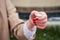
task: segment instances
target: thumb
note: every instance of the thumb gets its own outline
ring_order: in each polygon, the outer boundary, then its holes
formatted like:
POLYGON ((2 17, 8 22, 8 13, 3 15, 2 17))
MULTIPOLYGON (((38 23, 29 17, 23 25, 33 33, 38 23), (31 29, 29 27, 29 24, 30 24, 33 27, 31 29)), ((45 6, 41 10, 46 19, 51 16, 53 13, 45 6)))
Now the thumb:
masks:
POLYGON ((36 17, 36 15, 38 12, 39 11, 35 11, 35 10, 31 12, 31 17, 32 19, 36 17))

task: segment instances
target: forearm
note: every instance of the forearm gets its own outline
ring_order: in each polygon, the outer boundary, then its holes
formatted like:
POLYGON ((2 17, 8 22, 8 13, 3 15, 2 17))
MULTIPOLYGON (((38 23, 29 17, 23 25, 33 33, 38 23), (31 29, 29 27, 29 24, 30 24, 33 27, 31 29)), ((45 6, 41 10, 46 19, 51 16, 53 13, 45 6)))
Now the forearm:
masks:
POLYGON ((14 30, 14 33, 15 37, 19 40, 28 40, 25 36, 24 34, 23 27, 24 24, 22 24, 18 25, 14 30))
POLYGON ((22 40, 26 39, 27 40, 34 39, 34 37, 32 36, 34 36, 36 32, 36 28, 35 25, 32 29, 31 27, 32 31, 29 29, 28 30, 27 22, 24 23, 19 25, 14 29, 14 34, 15 34, 17 38, 22 40), (23 38, 24 38, 25 39, 23 39, 23 38))
MULTIPOLYGON (((29 34, 30 33, 30 29, 32 29, 33 25, 31 25, 29 22, 28 26, 24 26, 26 24, 27 25, 26 23, 24 24, 24 21, 21 20, 21 19, 19 19, 18 14, 17 15, 16 8, 14 7, 14 5, 12 5, 12 3, 10 2, 10 0, 6 0, 7 12, 8 12, 8 19, 10 24, 10 28, 11 28, 12 33, 14 33, 15 37, 20 40, 21 39, 21 40, 26 40, 30 38, 30 36, 29 37, 28 36, 26 37, 27 32, 29 34), (27 28, 27 31, 22 30, 25 29, 25 27, 27 28), (28 38, 27 38, 28 37, 28 38)), ((33 36, 35 34, 35 31, 33 31, 33 32, 31 31, 31 33, 33 33, 34 32, 34 34, 30 34, 31 35, 33 36)))

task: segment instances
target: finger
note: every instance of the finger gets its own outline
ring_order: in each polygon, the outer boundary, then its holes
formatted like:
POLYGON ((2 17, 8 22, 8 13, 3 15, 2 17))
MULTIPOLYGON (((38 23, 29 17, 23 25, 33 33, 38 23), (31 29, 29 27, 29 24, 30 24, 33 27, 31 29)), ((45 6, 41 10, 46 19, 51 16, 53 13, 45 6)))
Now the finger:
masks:
POLYGON ((36 26, 40 29, 44 29, 46 27, 47 23, 45 25, 41 24, 43 25, 38 25, 36 26))
POLYGON ((46 18, 44 21, 36 21, 36 24, 39 25, 46 24, 47 22, 46 18))
POLYGON ((43 16, 37 19, 40 21, 41 21, 48 18, 47 17, 46 15, 45 15, 41 15, 43 16))
POLYGON ((36 20, 38 21, 34 21, 37 25, 41 24, 45 24, 47 21, 47 19, 40 21, 36 20))
POLYGON ((42 23, 47 22, 47 18, 46 18, 42 20, 38 20, 35 22, 39 23, 42 23))
POLYGON ((37 17, 34 15, 39 11, 35 11, 35 10, 31 12, 31 17, 33 18, 37 17))
POLYGON ((47 22, 45 21, 43 22, 39 22, 36 24, 45 24, 47 22))
POLYGON ((36 17, 32 19, 34 20, 32 21, 37 21, 38 19, 38 17, 36 17))
POLYGON ((43 15, 46 15, 46 13, 42 11, 38 12, 43 15))
POLYGON ((47 18, 46 18, 42 20, 38 20, 37 22, 47 22, 47 18))
POLYGON ((43 26, 48 23, 46 22, 42 24, 38 24, 36 23, 37 26, 43 26))

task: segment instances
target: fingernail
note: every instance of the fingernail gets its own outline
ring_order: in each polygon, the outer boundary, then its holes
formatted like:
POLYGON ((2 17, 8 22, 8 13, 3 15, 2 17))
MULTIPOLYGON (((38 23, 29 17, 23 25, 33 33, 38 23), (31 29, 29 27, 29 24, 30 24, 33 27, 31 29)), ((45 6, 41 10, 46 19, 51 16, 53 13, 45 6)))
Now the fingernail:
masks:
POLYGON ((33 18, 33 22, 34 21, 38 20, 38 18, 33 18))

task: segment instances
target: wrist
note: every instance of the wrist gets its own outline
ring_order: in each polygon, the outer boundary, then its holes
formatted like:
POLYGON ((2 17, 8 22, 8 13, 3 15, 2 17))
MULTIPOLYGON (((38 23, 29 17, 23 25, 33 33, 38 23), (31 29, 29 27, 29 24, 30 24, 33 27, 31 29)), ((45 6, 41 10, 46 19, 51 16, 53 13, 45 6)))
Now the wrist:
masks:
POLYGON ((29 19, 27 22, 28 29, 31 30, 32 30, 32 29, 34 26, 29 19))

